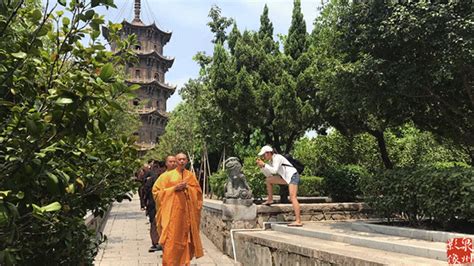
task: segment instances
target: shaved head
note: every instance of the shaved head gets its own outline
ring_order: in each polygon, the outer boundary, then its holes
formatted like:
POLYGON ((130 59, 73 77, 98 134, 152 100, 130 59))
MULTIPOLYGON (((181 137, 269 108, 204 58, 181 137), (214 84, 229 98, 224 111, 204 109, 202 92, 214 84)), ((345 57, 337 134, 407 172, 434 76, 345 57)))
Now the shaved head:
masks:
POLYGON ((188 162, 188 160, 186 154, 182 153, 178 153, 175 157, 176 157, 177 165, 178 170, 182 171, 185 167, 188 162))
POLYGON ((167 171, 175 169, 177 165, 176 157, 171 155, 166 157, 165 166, 166 164, 166 169, 167 171))

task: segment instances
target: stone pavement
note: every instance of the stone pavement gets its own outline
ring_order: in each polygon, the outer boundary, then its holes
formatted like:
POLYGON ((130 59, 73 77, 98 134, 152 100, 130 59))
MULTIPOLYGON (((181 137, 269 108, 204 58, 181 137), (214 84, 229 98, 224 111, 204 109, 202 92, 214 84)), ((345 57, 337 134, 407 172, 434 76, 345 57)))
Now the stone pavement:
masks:
MULTIPOLYGON (((161 251, 152 253, 148 252, 151 242, 149 235, 149 231, 150 225, 144 211, 140 210, 138 195, 135 195, 131 202, 126 200, 121 203, 114 203, 107 221, 104 232, 107 237, 107 241, 101 245, 99 252, 96 257, 95 265, 103 266, 136 265, 161 265, 161 251)), ((191 265, 235 265, 233 260, 221 252, 213 245, 211 241, 201 234, 201 237, 204 248, 204 257, 191 261, 191 265)))

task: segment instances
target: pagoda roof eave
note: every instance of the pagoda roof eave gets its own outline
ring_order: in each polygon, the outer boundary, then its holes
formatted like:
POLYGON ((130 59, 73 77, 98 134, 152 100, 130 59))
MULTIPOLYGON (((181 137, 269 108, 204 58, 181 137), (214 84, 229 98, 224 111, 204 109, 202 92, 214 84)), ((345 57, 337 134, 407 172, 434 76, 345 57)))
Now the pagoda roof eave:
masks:
POLYGON ((175 59, 174 57, 166 57, 157 52, 157 51, 154 50, 147 53, 142 53, 138 52, 137 55, 140 56, 155 56, 160 58, 164 60, 173 64, 173 63, 175 59))
POLYGON ((156 115, 162 117, 166 119, 169 119, 169 114, 166 112, 160 110, 154 109, 147 112, 140 112, 139 115, 141 116, 156 115))
POLYGON ((154 84, 158 85, 159 87, 167 89, 171 91, 175 91, 177 87, 176 85, 172 86, 162 83, 159 81, 155 79, 155 80, 148 81, 144 81, 130 80, 125 81, 131 84, 145 85, 149 85, 154 84))
POLYGON ((170 40, 172 33, 171 31, 166 31, 161 29, 157 26, 155 22, 151 23, 153 24, 144 25, 146 24, 139 25, 141 24, 136 24, 123 20, 122 24, 126 24, 132 27, 147 28, 151 28, 156 31, 163 35, 165 38, 163 39, 164 43, 162 44, 166 44, 170 40))

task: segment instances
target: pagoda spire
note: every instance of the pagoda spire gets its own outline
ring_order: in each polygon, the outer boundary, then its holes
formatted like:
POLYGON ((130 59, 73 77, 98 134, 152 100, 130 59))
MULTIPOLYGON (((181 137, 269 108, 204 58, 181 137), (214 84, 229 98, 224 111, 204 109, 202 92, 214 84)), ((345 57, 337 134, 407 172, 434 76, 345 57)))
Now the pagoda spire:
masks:
POLYGON ((142 22, 140 18, 141 6, 141 0, 135 0, 134 8, 134 12, 135 16, 133 22, 142 22))

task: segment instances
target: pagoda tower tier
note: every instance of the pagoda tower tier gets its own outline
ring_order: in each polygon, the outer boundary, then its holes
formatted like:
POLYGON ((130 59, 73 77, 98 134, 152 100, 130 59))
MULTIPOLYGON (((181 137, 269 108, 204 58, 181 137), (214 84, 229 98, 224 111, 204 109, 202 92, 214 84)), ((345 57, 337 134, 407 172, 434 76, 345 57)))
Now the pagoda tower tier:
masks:
MULTIPOLYGON (((127 64, 125 68, 126 79, 128 84, 136 84, 141 85, 139 89, 135 91, 136 97, 129 103, 139 115, 142 124, 139 130, 133 134, 138 136, 137 144, 140 150, 144 151, 153 148, 155 144, 159 141, 159 137, 163 134, 168 120, 168 115, 166 112, 166 100, 176 91, 176 86, 169 85, 165 81, 165 74, 172 66, 174 62, 174 58, 168 57, 163 55, 163 48, 170 40, 172 33, 162 30, 154 23, 145 25, 140 18, 141 6, 140 0, 135 0, 134 18, 131 22, 125 21, 122 22, 122 28, 119 33, 122 38, 126 38, 130 35, 135 34, 137 41, 133 48, 137 56, 138 60, 127 64)), ((112 51, 116 51, 116 43, 110 43, 112 51)), ((108 39, 108 32, 106 28, 103 35, 108 39)))
POLYGON ((140 85, 140 89, 135 92, 136 98, 132 102, 133 105, 138 112, 141 110, 147 110, 154 109, 159 110, 163 113, 165 113, 164 110, 166 110, 166 102, 169 97, 175 92, 177 86, 173 86, 159 82, 158 80, 146 81, 131 80, 126 81, 129 85, 136 84, 140 85))
POLYGON ((147 83, 157 79, 160 83, 165 83, 165 74, 171 67, 174 61, 174 58, 165 57, 156 52, 157 51, 145 52, 141 50, 137 51, 138 61, 134 64, 127 64, 126 69, 127 76, 129 81, 138 82, 142 82, 147 83))
POLYGON ((161 135, 164 134, 164 130, 168 121, 168 114, 159 110, 155 108, 150 108, 148 109, 142 109, 138 111, 142 125, 138 131, 134 134, 139 136, 139 141, 136 143, 140 146, 148 147, 152 148, 161 135))

